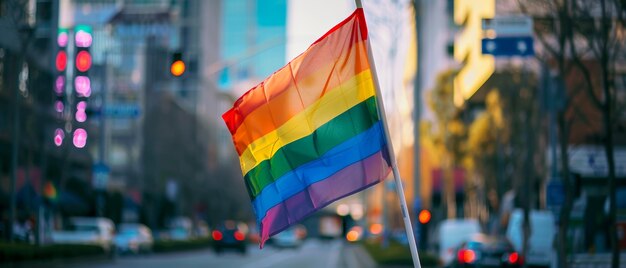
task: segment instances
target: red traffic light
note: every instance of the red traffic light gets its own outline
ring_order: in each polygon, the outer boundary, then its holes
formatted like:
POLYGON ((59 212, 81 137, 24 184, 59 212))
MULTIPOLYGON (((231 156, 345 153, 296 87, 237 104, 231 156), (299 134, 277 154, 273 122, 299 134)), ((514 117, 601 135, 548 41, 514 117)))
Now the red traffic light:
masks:
POLYGON ((431 219, 431 215, 430 211, 423 209, 425 210, 421 210, 418 216, 418 219, 421 224, 425 224, 429 222, 431 219))
POLYGON ((90 53, 84 50, 79 52, 76 56, 76 68, 81 72, 85 72, 89 70, 90 68, 92 63, 92 59, 90 53))
POLYGON ((64 50, 60 50, 57 54, 55 64, 57 71, 61 72, 64 71, 67 65, 67 54, 64 50))

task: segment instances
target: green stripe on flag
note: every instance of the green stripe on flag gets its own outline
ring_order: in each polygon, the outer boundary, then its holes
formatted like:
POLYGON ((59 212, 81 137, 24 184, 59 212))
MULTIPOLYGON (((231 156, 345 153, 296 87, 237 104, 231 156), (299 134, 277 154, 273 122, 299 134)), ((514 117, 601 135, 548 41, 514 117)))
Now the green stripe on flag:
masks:
POLYGON ((345 112, 339 115, 317 129, 309 135, 286 145, 279 149, 277 151, 271 159, 265 160, 248 172, 245 176, 246 185, 252 200, 268 185, 272 183, 288 172, 319 157, 334 147, 368 129, 379 120, 376 103, 376 98, 373 96, 356 105, 345 112))

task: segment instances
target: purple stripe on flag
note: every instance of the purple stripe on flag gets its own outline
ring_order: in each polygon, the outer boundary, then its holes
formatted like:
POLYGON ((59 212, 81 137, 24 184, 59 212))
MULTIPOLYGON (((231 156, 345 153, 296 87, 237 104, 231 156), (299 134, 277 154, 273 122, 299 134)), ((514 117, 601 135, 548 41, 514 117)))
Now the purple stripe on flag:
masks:
POLYGON ((390 170, 390 162, 387 150, 385 149, 376 153, 339 171, 323 180, 313 184, 302 191, 273 207, 269 210, 261 222, 261 248, 269 237, 285 229, 314 212, 326 206, 336 200, 360 191, 381 181, 387 176, 390 170))

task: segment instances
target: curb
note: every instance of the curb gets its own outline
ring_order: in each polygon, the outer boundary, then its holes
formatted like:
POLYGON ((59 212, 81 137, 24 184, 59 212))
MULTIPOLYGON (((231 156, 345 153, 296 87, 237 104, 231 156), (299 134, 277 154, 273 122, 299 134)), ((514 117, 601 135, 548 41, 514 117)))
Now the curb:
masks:
POLYGON ((378 267, 376 263, 362 246, 358 244, 348 244, 343 248, 342 255, 345 267, 356 268, 374 268, 378 267))
POLYGON ((90 264, 96 263, 111 263, 115 261, 115 258, 111 258, 110 256, 103 255, 105 256, 79 257, 63 259, 36 260, 28 261, 6 262, 0 264, 0 267, 5 267, 9 268, 18 267, 44 267, 48 268, 57 267, 66 267, 69 265, 90 264))

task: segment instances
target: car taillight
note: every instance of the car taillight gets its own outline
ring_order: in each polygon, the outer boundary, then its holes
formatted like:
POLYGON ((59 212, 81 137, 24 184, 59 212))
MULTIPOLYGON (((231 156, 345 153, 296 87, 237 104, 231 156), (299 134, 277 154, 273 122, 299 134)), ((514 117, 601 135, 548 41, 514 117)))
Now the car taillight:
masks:
POLYGON ((222 240, 223 236, 222 233, 216 230, 215 229, 212 233, 212 236, 213 240, 219 241, 222 240))
POLYGON ((459 263, 463 264, 464 263, 471 263, 475 261, 476 259, 476 255, 474 251, 469 249, 462 249, 458 251, 458 259, 459 263))
POLYGON ((516 252, 514 252, 508 255, 508 262, 511 264, 522 264, 522 259, 520 255, 516 252))
POLYGON ((234 238, 239 241, 243 241, 245 238, 244 234, 238 231, 234 232, 234 238))

